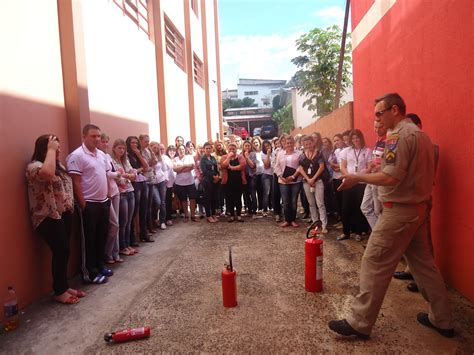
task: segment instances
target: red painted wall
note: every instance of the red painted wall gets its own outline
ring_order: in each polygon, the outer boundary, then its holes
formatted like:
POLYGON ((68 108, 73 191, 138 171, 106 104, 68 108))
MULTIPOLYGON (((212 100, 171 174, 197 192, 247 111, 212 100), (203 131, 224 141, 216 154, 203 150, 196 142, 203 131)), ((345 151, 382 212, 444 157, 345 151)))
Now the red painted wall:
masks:
MULTIPOLYGON (((370 142, 373 138, 373 99, 387 92, 397 92, 405 99, 408 112, 416 112, 423 120, 423 128, 440 148, 440 158, 434 193, 434 206, 432 216, 433 236, 436 260, 447 283, 474 302, 474 243, 472 218, 474 213, 473 202, 474 192, 472 159, 474 155, 473 141, 474 125, 474 72, 474 27, 472 21, 474 10, 474 0, 446 0, 431 2, 420 0, 398 0, 353 52, 354 94, 354 125, 367 133, 370 142)), ((352 16, 353 30, 367 11, 373 0, 352 1, 352 16)))

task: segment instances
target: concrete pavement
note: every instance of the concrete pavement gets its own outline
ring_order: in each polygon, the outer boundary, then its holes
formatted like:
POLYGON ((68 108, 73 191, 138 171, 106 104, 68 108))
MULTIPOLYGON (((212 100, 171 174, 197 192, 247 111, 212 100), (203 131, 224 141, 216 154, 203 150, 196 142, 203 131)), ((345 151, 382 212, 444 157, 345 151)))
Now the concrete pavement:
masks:
POLYGON ((22 316, 20 328, 14 332, 0 335, 0 353, 15 353, 53 354, 163 352, 183 353, 198 352, 221 353, 301 353, 305 352, 356 353, 472 353, 474 349, 474 306, 455 291, 450 292, 456 323, 456 338, 447 339, 417 323, 416 314, 427 309, 426 304, 421 295, 406 291, 406 282, 393 279, 370 341, 353 340, 337 336, 327 328, 327 321, 343 316, 358 288, 358 269, 363 250, 362 244, 352 240, 339 242, 335 241, 337 230, 324 237, 324 291, 315 295, 304 291, 304 229, 281 229, 269 218, 254 220, 246 219, 245 223, 229 223, 222 218, 220 223, 179 223, 165 231, 158 231, 155 243, 142 245, 139 254, 128 258, 124 264, 114 266, 115 274, 106 285, 82 287, 89 295, 76 305, 64 306, 45 299, 27 308, 22 316), (238 272, 238 307, 231 309, 222 308, 220 274, 227 257, 227 246, 233 246, 234 265, 238 272), (103 334, 117 329, 147 325, 153 329, 150 339, 121 344, 105 344, 103 334))

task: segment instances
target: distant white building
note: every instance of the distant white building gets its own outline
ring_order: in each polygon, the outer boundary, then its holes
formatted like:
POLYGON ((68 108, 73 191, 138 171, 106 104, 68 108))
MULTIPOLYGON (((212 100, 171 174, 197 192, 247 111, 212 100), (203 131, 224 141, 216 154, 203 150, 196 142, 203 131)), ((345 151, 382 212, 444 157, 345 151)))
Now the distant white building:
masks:
POLYGON ((238 88, 231 90, 227 89, 222 92, 222 98, 242 99, 245 97, 253 98, 258 107, 272 107, 272 101, 275 96, 279 94, 281 89, 286 84, 286 80, 258 79, 239 79, 238 88))
POLYGON ((234 100, 238 99, 238 93, 237 89, 227 89, 222 91, 222 100, 228 99, 232 99, 234 100))

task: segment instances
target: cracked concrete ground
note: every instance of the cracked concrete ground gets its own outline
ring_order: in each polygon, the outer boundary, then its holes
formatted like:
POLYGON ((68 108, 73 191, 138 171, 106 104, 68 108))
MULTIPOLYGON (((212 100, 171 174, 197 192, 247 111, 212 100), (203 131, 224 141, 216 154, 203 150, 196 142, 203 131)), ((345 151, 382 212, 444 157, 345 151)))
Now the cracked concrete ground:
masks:
POLYGON ((269 218, 230 224, 222 218, 220 223, 180 223, 157 234, 155 243, 143 245, 138 255, 130 257, 121 265, 114 266, 115 274, 106 285, 82 287, 89 293, 78 305, 63 306, 44 299, 27 308, 22 315, 20 328, 13 332, 0 334, 0 352, 8 354, 145 353, 163 352, 172 353, 372 353, 443 354, 472 353, 474 349, 474 305, 450 289, 450 297, 456 322, 456 337, 447 339, 417 323, 415 314, 428 308, 421 295, 408 292, 404 281, 393 280, 390 286, 370 341, 353 340, 337 336, 326 327, 329 320, 343 317, 358 289, 358 272, 363 245, 352 240, 340 242, 335 241, 336 230, 324 237, 324 289, 322 293, 311 294, 304 291, 304 229, 281 229, 269 218), (220 275, 227 258, 227 246, 233 246, 234 265, 238 272, 238 307, 226 310, 222 305, 220 275), (119 344, 106 344, 103 339, 103 333, 129 327, 139 327, 145 325, 152 327, 152 334, 149 339, 119 344))

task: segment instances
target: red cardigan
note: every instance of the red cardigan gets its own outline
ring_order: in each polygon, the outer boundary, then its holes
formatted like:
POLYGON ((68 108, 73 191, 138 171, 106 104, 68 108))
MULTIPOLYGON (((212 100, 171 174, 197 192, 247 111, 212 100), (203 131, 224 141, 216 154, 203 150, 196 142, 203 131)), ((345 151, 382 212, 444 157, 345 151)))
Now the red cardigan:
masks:
MULTIPOLYGON (((224 155, 221 157, 220 164, 222 174, 222 178, 221 183, 223 185, 227 183, 228 177, 228 162, 226 165, 225 161, 227 160, 227 155, 224 155)), ((245 185, 247 184, 245 168, 246 168, 246 162, 244 157, 240 154, 237 155, 239 161, 240 173, 241 171, 242 184, 245 185)))

